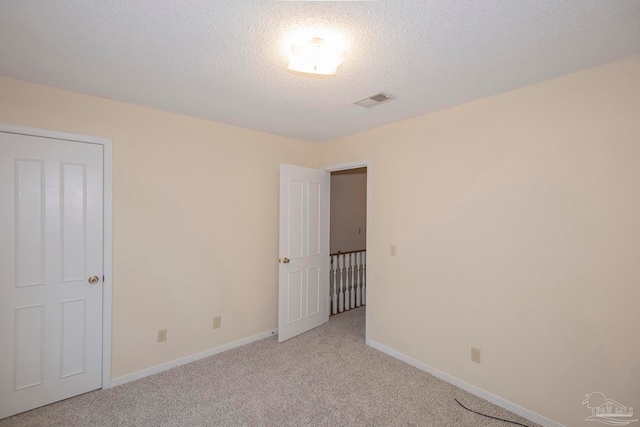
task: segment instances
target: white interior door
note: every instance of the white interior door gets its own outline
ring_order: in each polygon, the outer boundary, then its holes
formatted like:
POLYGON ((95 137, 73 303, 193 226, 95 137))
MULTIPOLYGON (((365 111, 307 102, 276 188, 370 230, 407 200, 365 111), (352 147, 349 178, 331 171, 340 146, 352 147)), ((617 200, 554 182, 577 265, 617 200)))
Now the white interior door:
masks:
POLYGON ((328 321, 328 313, 325 309, 325 303, 328 297, 329 288, 329 194, 330 176, 329 172, 290 165, 280 164, 280 183, 279 304, 278 339, 281 342, 314 328, 328 321))
POLYGON ((103 201, 103 146, 99 145, 0 132, 0 343, 0 419, 5 417, 101 387, 102 357, 103 201))

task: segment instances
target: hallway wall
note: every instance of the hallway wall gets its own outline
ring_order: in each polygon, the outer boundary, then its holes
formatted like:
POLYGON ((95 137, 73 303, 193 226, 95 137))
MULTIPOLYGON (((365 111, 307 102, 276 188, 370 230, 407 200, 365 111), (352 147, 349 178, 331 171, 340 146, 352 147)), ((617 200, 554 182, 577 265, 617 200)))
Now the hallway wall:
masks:
POLYGON ((330 249, 330 253, 353 251, 366 249, 366 201, 367 181, 366 168, 359 168, 342 171, 334 172, 331 175, 330 249))

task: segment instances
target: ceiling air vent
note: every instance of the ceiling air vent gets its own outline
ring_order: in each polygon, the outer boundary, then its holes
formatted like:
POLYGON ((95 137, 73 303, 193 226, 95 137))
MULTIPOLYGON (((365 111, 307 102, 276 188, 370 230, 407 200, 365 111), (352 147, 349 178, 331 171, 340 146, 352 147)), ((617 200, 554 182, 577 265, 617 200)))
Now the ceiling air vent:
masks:
POLYGON ((391 95, 383 92, 379 93, 363 99, 359 101, 355 102, 355 104, 368 108, 378 105, 394 98, 391 95))

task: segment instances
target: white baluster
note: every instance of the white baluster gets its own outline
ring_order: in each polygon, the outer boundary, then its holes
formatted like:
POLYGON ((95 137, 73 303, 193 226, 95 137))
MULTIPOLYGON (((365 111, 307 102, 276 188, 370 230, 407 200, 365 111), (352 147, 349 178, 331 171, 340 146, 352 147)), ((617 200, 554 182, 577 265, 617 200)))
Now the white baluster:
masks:
POLYGON ((333 314, 337 314, 337 277, 338 261, 338 257, 333 255, 332 260, 333 291, 332 298, 332 312, 333 314))
POLYGON ((345 311, 350 309, 350 299, 351 279, 350 275, 351 269, 350 255, 346 254, 344 257, 345 261, 345 267, 344 271, 345 277, 345 294, 344 292, 345 300, 345 311))
POLYGON ((362 283, 361 287, 362 297, 362 305, 366 305, 366 251, 362 252, 362 283))
POLYGON ((332 258, 330 255, 330 268, 328 274, 329 281, 328 292, 328 299, 326 299, 325 308, 326 306, 327 316, 331 316, 332 312, 331 303, 332 305, 333 285, 333 265, 331 262, 332 258))
POLYGON ((355 308, 355 271, 356 270, 355 265, 355 254, 350 254, 349 257, 350 257, 351 267, 350 271, 351 275, 350 301, 350 306, 351 308, 355 308))
POLYGON ((356 278, 355 282, 356 286, 356 307, 360 307, 361 305, 361 289, 360 285, 361 281, 360 275, 361 271, 361 252, 359 252, 355 254, 356 264, 356 273, 355 271, 356 278))
POLYGON ((339 303, 339 312, 343 312, 344 310, 344 298, 343 287, 344 283, 343 279, 344 261, 344 255, 338 255, 338 259, 339 265, 341 264, 343 266, 338 268, 339 292, 339 297, 338 295, 339 303), (340 259, 342 259, 342 262, 340 263, 340 259))

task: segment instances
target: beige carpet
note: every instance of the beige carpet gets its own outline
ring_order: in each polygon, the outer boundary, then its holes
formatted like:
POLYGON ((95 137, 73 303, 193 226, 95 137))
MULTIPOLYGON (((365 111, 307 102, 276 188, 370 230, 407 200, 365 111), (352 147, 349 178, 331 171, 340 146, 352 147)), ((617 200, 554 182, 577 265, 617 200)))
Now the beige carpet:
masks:
POLYGON ((111 389, 92 392, 9 418, 0 421, 0 426, 311 426, 470 426, 510 426, 514 425, 473 414, 460 407, 454 398, 472 409, 532 426, 537 425, 369 347, 364 344, 364 307, 331 317, 329 323, 281 344, 273 337, 152 376, 111 389))

